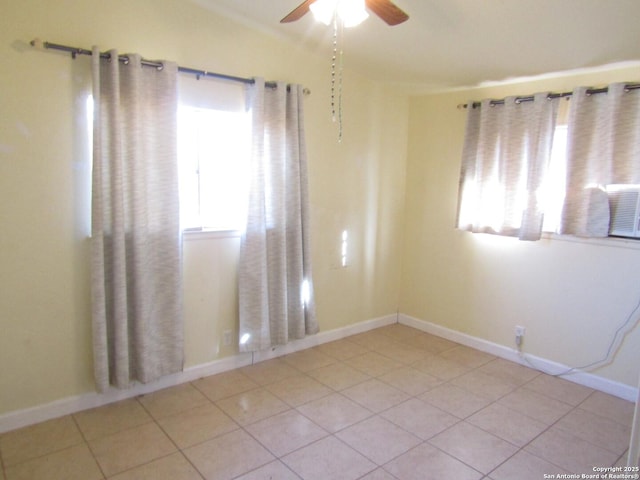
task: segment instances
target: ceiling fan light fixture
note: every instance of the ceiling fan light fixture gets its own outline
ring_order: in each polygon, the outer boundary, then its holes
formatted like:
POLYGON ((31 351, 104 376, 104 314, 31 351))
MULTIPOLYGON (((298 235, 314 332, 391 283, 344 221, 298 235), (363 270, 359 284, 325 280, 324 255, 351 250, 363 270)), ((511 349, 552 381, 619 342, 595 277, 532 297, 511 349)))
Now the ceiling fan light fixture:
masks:
POLYGON ((316 20, 326 25, 330 25, 337 8, 338 0, 317 0, 309 6, 309 8, 314 16, 316 20))
POLYGON ((330 25, 336 14, 346 28, 355 26, 359 24, 369 16, 366 10, 364 0, 317 0, 309 6, 309 7, 317 21, 324 23, 326 25, 330 25))
POLYGON ((364 0, 339 0, 337 14, 342 20, 345 28, 356 26, 358 25, 368 18, 369 15, 366 10, 364 0))

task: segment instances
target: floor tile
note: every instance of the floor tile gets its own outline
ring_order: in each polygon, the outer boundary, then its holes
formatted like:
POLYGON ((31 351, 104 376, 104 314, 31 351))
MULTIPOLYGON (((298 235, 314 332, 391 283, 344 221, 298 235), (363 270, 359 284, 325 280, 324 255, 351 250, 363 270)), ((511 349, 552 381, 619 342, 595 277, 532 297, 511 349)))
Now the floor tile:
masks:
POLYGON ((628 449, 631 432, 630 427, 582 409, 576 408, 556 423, 555 427, 566 431, 593 444, 597 445, 620 455, 628 449))
POLYGON ((177 452, 170 455, 132 469, 117 475, 109 478, 109 480, 202 480, 203 478, 191 463, 186 459, 182 453, 177 452))
POLYGON ((559 428, 552 427, 532 441, 524 450, 563 468, 568 471, 575 474, 591 473, 594 466, 610 466, 618 459, 618 455, 610 451, 597 446, 559 428))
POLYGON ((0 480, 76 479, 155 480, 289 480, 328 479, 387 480, 459 478, 465 480, 538 480, 546 473, 592 473, 592 466, 625 466, 633 403, 455 343, 397 323, 354 336, 103 407, 92 409, 0 435, 0 480))
POLYGON ((425 359, 412 364, 412 367, 442 380, 450 380, 463 375, 468 372, 469 372, 470 368, 451 360, 438 356, 430 356, 425 359))
POLYGON ((337 363, 306 372, 307 374, 317 380, 331 388, 338 391, 348 388, 371 378, 370 376, 350 366, 343 363, 337 363))
POLYGON ((598 415, 603 416, 623 425, 632 425, 635 403, 601 392, 596 391, 579 405, 581 409, 589 411, 598 415))
POLYGON ((153 418, 148 413, 136 399, 129 399, 100 407, 80 412, 73 415, 86 440, 91 440, 137 426, 152 422, 153 418))
POLYGON ((346 363, 354 368, 363 372, 373 377, 380 376, 402 366, 401 363, 375 352, 368 352, 368 353, 351 358, 346 361, 346 363))
POLYGON ((503 359, 497 358, 479 368, 479 370, 512 384, 520 386, 530 381, 534 378, 540 375, 540 372, 528 367, 503 359))
POLYGON ((375 416, 362 421, 337 433, 337 437, 375 463, 381 466, 419 444, 422 440, 380 416, 375 416))
POLYGON ((336 362, 336 359, 315 349, 312 348, 299 351, 283 356, 282 359, 284 362, 302 372, 304 372, 332 364, 336 362))
POLYGON ((525 387, 523 387, 499 399, 498 403, 546 424, 550 426, 574 408, 569 404, 538 393, 525 387))
POLYGON ((407 344, 418 347, 432 354, 438 354, 458 346, 459 344, 434 335, 421 332, 417 332, 412 338, 405 340, 407 344))
POLYGON ((533 390, 539 393, 575 406, 587 399, 595 390, 569 381, 562 378, 544 374, 541 374, 526 384, 526 388, 533 390))
POLYGON ((350 341, 359 345, 369 350, 374 350, 376 351, 384 349, 387 345, 391 344, 394 340, 380 333, 376 330, 372 330, 364 333, 354 335, 349 337, 350 341))
POLYGON ((400 342, 404 342, 414 337, 418 331, 414 328, 398 323, 393 324, 389 325, 375 329, 375 332, 382 334, 400 342))
POLYGON ((271 452, 278 457, 285 455, 297 449, 310 444, 328 435, 326 431, 298 412, 294 410, 290 410, 255 423, 245 428, 248 432, 271 452))
POLYGON ((396 478, 382 468, 379 468, 360 478, 360 480, 397 480, 396 478))
POLYGON ((383 468, 399 480, 440 480, 445 479, 468 480, 477 480, 481 479, 483 475, 479 472, 432 446, 426 443, 424 443, 386 464, 383 468))
POLYGON ((300 477, 280 461, 274 461, 248 473, 239 477, 236 477, 236 480, 300 480, 300 477))
POLYGON ((429 353, 420 348, 409 345, 396 342, 393 342, 377 352, 403 364, 408 365, 424 359, 430 355, 429 353))
POLYGON ((89 445, 103 472, 108 477, 176 452, 176 447, 155 423, 153 423, 126 430, 90 441, 89 445))
POLYGON ((441 410, 418 399, 413 398, 381 413, 381 416, 420 438, 426 440, 447 429, 459 421, 456 417, 441 410))
POLYGON ((333 433, 356 423, 372 415, 372 412, 340 394, 336 393, 308 403, 297 408, 298 411, 318 425, 328 431, 333 433))
POLYGON ((290 407, 271 393, 265 389, 256 389, 231 397, 220 400, 215 404, 220 408, 239 424, 244 426, 263 419, 289 409, 290 407))
POLYGON ((338 341, 329 342, 313 348, 340 361, 348 359, 361 354, 367 353, 368 349, 365 348, 347 339, 336 340, 338 341))
POLYGON ((278 358, 264 361, 239 369, 240 371, 257 383, 263 386, 293 376, 298 375, 300 371, 278 358))
POLYGON ((82 443, 47 455, 6 468, 7 480, 96 480, 103 479, 102 472, 86 444, 82 443))
POLYGON ((544 474, 554 475, 561 474, 569 474, 571 473, 525 451, 520 451, 492 472, 490 476, 492 480, 540 480, 544 478, 544 474))
POLYGON ((333 393, 333 390, 307 375, 300 374, 296 376, 290 377, 268 385, 265 388, 287 404, 295 407, 324 396, 333 393))
POLYGON ((71 416, 66 416, 51 420, 5 433, 0 436, 0 450, 5 468, 9 467, 18 463, 71 447, 83 442, 82 436, 71 416))
POLYGON ((275 459, 264 447, 243 430, 236 430, 185 450, 183 452, 190 461, 207 480, 228 480, 247 473, 271 462, 275 459))
POLYGON ((451 384, 444 384, 434 388, 419 396, 419 398, 459 418, 463 419, 489 405, 491 401, 485 397, 481 397, 462 388, 451 384))
POLYGON ((216 406, 209 403, 209 404, 194 408, 181 413, 160 419, 158 423, 165 432, 178 447, 183 449, 188 447, 230 432, 239 428, 238 424, 216 406))
POLYGON ((487 474, 513 455, 518 451, 518 447, 465 422, 461 422, 429 440, 430 443, 475 469, 483 473, 487 474))
POLYGON ((382 381, 410 395, 414 396, 419 395, 444 382, 437 378, 410 367, 402 367, 377 378, 382 381))
POLYGON ((372 379, 341 391, 343 395, 374 412, 380 412, 396 405, 408 399, 409 395, 377 379, 372 379))
POLYGON ((306 480, 356 480, 376 468, 375 464, 347 445, 333 436, 329 436, 284 457, 281 460, 300 476, 306 480))
POLYGON ((140 396, 138 400, 156 420, 165 417, 179 413, 189 409, 210 403, 210 401, 197 389, 189 383, 168 388, 146 395, 140 396))
POLYGON ((514 390, 515 386, 491 375, 485 373, 478 370, 475 370, 452 380, 451 383, 455 385, 463 388, 480 396, 483 396, 491 400, 496 400, 506 395, 514 390))
POLYGON ((486 364, 497 358, 495 356, 463 345, 460 345, 440 353, 441 358, 449 359, 468 367, 476 368, 486 364))
POLYGON ((533 419, 525 415, 497 403, 493 403, 482 410, 467 418, 466 421, 513 444, 522 447, 528 443, 549 427, 546 424, 533 419))
POLYGON ((192 384, 212 401, 215 401, 245 392, 259 387, 258 383, 252 380, 246 375, 239 370, 230 371, 207 377, 196 380, 192 384))

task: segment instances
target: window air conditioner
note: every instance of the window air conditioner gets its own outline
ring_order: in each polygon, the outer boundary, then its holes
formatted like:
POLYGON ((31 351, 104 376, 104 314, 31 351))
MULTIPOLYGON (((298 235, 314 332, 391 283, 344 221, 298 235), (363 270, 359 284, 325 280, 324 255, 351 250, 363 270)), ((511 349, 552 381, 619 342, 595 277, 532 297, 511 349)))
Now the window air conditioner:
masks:
POLYGON ((640 185, 622 184, 614 184, 606 187, 609 200, 610 212, 610 218, 609 235, 614 236, 640 238, 640 185))

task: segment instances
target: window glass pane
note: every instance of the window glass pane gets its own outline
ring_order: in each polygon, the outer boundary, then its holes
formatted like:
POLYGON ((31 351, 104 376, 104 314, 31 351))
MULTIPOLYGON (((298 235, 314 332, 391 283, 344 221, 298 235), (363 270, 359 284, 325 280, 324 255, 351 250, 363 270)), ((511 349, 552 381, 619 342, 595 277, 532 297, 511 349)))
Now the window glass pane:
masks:
POLYGON ((179 159, 181 171, 181 193, 183 228, 199 229, 230 230, 243 228, 246 205, 247 166, 250 152, 249 129, 249 115, 244 112, 234 112, 188 107, 182 107, 179 119, 179 159))

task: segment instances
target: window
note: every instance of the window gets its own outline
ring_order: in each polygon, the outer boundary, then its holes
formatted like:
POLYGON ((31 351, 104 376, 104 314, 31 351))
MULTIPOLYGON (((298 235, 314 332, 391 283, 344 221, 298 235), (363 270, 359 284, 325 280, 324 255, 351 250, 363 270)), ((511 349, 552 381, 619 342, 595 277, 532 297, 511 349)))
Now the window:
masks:
MULTIPOLYGON (((568 129, 567 125, 557 125, 554 131, 554 137, 549 166, 543 188, 544 215, 543 231, 549 233, 559 233, 561 229, 561 217, 566 194, 567 156, 567 143, 568 129)), ((640 238, 640 219, 637 214, 640 210, 640 185, 634 184, 608 184, 604 185, 586 185, 590 188, 603 192, 599 197, 602 210, 607 210, 608 216, 610 237, 640 238)))
POLYGON ((458 214, 458 228, 472 232, 516 236, 522 240, 539 240, 542 231, 587 238, 600 238, 610 236, 627 236, 640 239, 640 203, 634 201, 640 182, 640 170, 637 163, 640 153, 640 116, 640 84, 615 83, 603 88, 576 87, 573 92, 559 95, 549 95, 544 92, 527 97, 508 97, 499 101, 486 99, 468 110, 461 168, 458 214), (568 94, 572 99, 570 108, 565 107, 562 116, 557 101, 568 94), (617 194, 622 187, 625 191, 624 205, 615 204, 617 194), (619 230, 618 222, 631 225, 619 230))
POLYGON ((199 231, 208 230, 237 230, 243 227, 246 202, 248 160, 250 155, 250 115, 244 111, 229 111, 187 106, 180 106, 178 114, 178 154, 180 173, 181 222, 183 230, 199 231))

